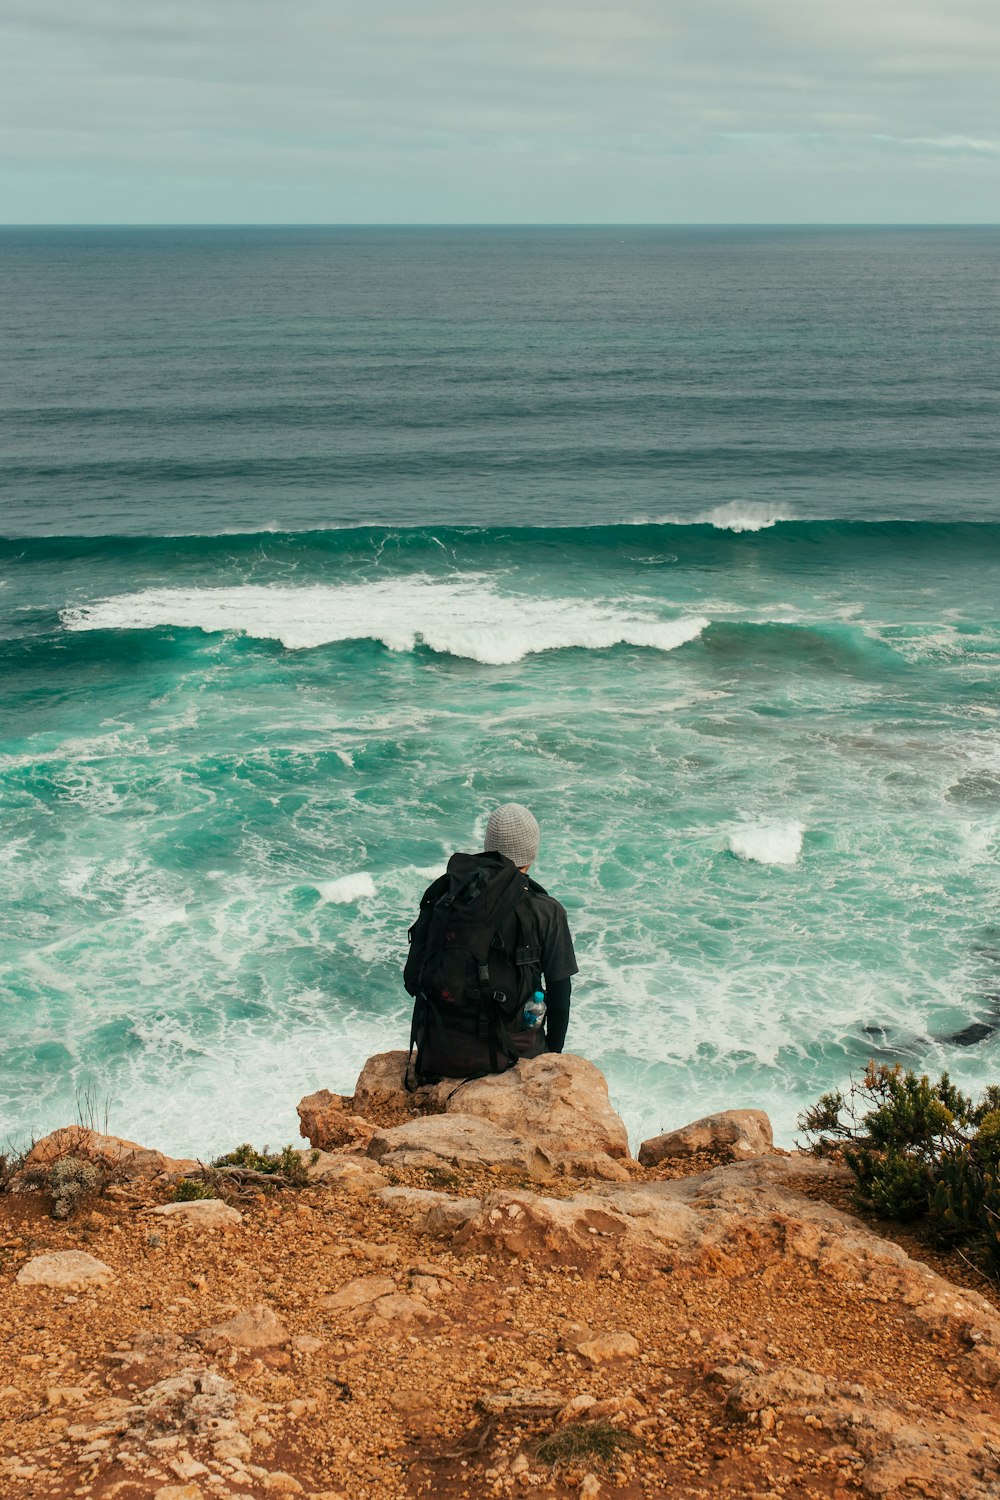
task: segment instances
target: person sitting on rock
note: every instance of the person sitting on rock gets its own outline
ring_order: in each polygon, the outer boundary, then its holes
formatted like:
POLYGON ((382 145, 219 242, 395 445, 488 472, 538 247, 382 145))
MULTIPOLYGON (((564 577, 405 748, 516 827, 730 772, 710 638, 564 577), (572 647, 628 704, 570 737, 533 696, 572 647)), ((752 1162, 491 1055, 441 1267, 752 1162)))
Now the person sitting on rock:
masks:
POLYGON ((419 1083, 442 1077, 469 1078, 508 1070, 522 1058, 563 1050, 569 1019, 572 978, 579 971, 564 907, 527 875, 540 847, 539 825, 529 810, 516 802, 497 807, 489 818, 482 853, 454 853, 444 873, 425 890, 416 922, 409 932, 410 947, 403 977, 407 992, 415 998, 409 1048, 416 1049, 415 1072, 419 1083))

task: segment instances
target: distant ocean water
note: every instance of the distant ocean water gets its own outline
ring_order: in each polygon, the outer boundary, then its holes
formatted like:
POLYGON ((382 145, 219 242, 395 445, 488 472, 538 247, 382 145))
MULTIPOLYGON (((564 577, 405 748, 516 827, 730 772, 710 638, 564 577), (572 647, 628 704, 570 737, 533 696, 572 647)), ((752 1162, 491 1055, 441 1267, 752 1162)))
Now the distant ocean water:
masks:
POLYGON ((473 847, 496 801, 528 802, 544 828, 537 877, 566 903, 581 960, 568 1045, 598 1062, 635 1139, 723 1106, 760 1105, 788 1145, 800 1110, 877 1054, 951 1074, 972 1089, 997 1078, 997 1037, 963 1048, 943 1038, 1000 1012, 1000 366, 1000 230, 672 230, 0 230, 0 339, 7 378, 0 393, 0 1140, 51 1130, 94 1099, 114 1130, 181 1153, 294 1139, 296 1098, 321 1085, 348 1091, 365 1056, 406 1042, 409 1006, 398 976, 417 897, 454 847, 473 847))

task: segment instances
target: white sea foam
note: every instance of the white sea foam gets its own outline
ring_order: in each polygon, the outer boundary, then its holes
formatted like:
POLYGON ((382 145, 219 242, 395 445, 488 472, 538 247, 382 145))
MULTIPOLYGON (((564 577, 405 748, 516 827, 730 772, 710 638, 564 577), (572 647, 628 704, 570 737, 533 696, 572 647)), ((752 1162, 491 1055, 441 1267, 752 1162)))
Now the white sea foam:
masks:
POLYGON ((333 881, 316 884, 316 888, 323 900, 328 903, 343 904, 374 897, 376 893, 376 887, 373 878, 367 873, 362 872, 343 876, 333 881))
POLYGON ((769 528, 781 521, 790 519, 787 515, 763 503, 735 501, 713 508, 703 519, 717 528, 738 532, 757 531, 769 528))
POLYGON ((21 856, 22 852, 30 848, 32 840, 27 835, 10 841, 0 847, 0 866, 9 866, 21 856))
POLYGON ((240 632, 257 638, 278 640, 288 649, 304 649, 338 641, 373 639, 394 651, 409 651, 421 643, 436 652, 496 665, 514 663, 533 653, 574 647, 600 650, 623 644, 669 651, 697 637, 710 623, 705 616, 665 619, 654 614, 599 600, 502 595, 491 576, 466 576, 459 580, 441 583, 422 576, 339 586, 250 586, 190 589, 151 589, 62 610, 63 626, 72 631, 151 628, 170 626, 216 632, 240 632))
POLYGON ((801 851, 804 828, 802 824, 794 821, 772 824, 761 823, 744 825, 730 831, 727 840, 728 849, 741 859, 767 865, 792 865, 796 863, 801 851))
POLYGON ((645 525, 671 525, 675 526, 710 525, 718 529, 736 532, 751 532, 769 528, 782 521, 795 519, 790 515, 762 502, 748 501, 731 501, 713 508, 705 513, 683 516, 674 514, 660 516, 654 519, 644 517, 632 524, 645 525))

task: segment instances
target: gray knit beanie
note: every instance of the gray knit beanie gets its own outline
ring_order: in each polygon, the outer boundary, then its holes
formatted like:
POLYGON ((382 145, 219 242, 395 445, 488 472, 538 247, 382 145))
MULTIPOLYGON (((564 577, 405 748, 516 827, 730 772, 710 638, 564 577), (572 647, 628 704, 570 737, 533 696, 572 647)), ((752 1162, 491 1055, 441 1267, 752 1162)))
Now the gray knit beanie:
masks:
POLYGON ((484 844, 484 852, 499 852, 519 867, 529 866, 537 857, 540 839, 539 825, 530 811, 520 804, 508 803, 499 807, 491 814, 488 822, 484 844))

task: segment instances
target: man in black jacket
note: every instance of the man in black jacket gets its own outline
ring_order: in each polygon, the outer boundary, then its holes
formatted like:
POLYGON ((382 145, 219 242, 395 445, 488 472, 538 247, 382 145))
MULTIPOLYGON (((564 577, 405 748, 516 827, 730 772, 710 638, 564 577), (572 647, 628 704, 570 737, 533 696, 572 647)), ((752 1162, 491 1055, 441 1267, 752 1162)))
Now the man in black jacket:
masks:
POLYGON ((572 978, 578 968, 564 907, 527 875, 539 848, 539 826, 528 808, 511 802, 498 808, 490 815, 482 853, 452 855, 447 872, 424 892, 419 917, 410 932, 410 952, 404 972, 405 987, 415 998, 411 1045, 417 1047, 417 1077, 469 1077, 507 1070, 523 1057, 562 1051, 568 1027, 572 978), (543 984, 546 1013, 543 1026, 533 1027, 525 1021, 524 1005, 543 984))

